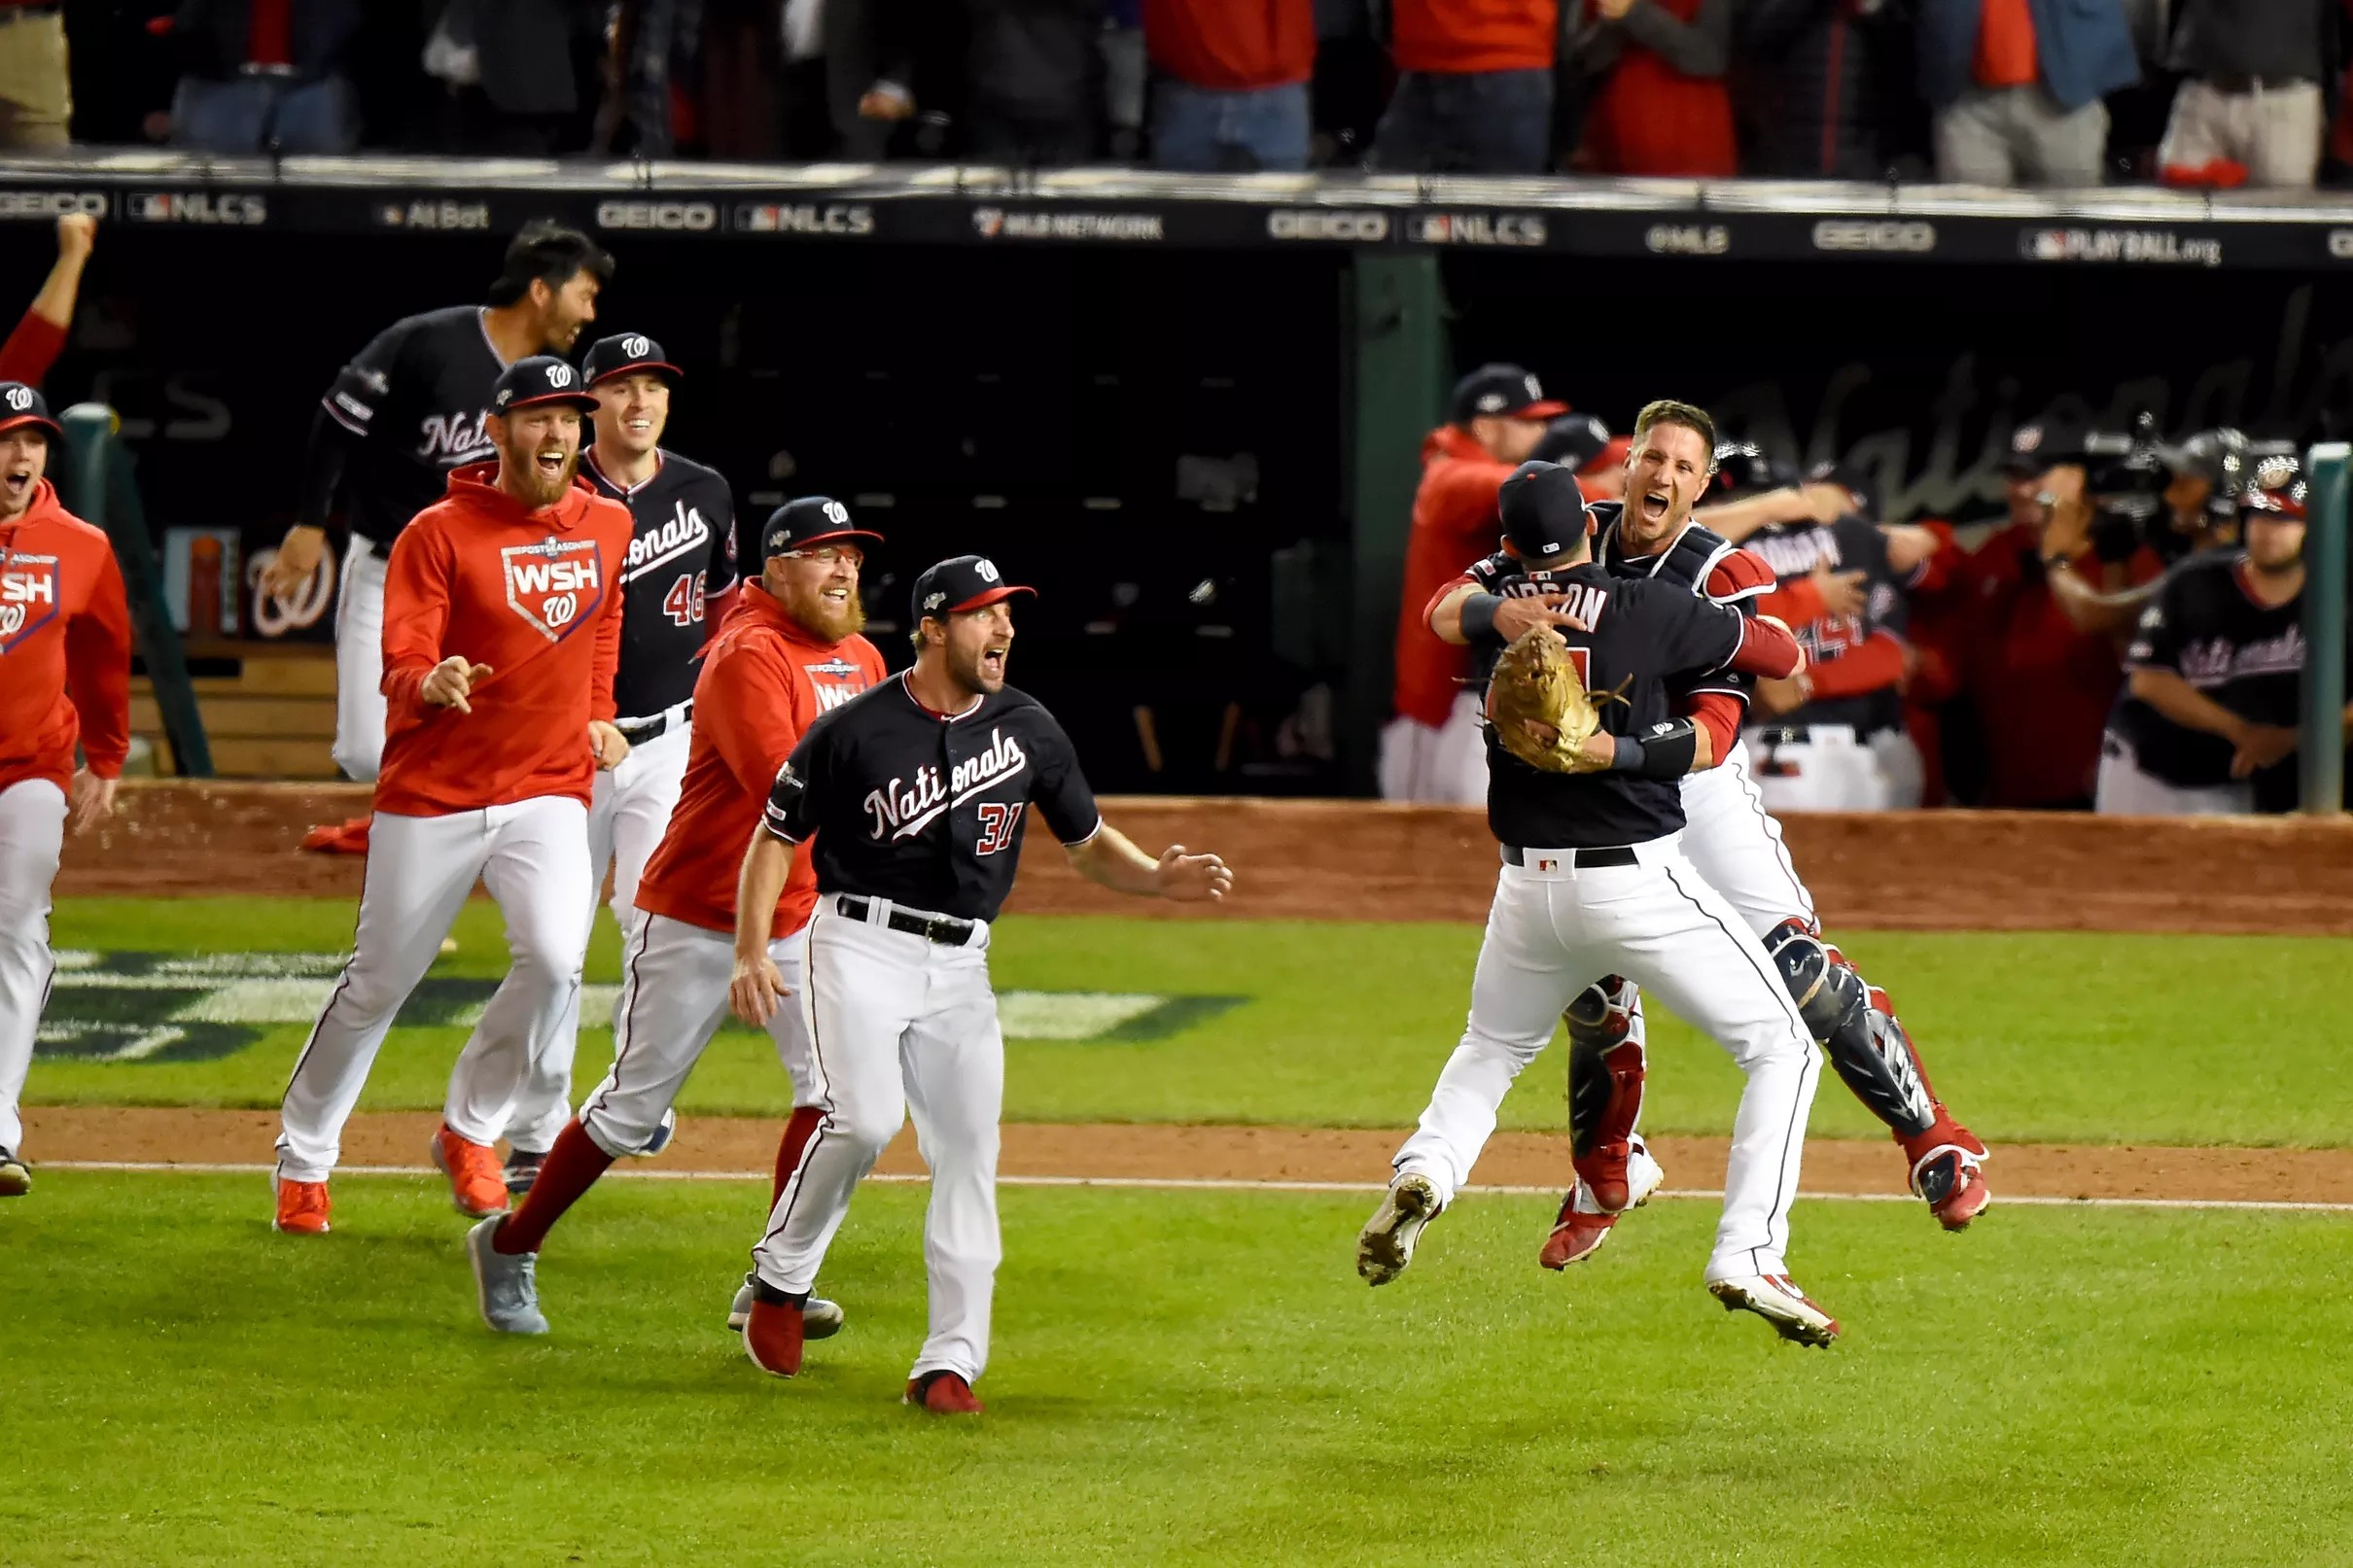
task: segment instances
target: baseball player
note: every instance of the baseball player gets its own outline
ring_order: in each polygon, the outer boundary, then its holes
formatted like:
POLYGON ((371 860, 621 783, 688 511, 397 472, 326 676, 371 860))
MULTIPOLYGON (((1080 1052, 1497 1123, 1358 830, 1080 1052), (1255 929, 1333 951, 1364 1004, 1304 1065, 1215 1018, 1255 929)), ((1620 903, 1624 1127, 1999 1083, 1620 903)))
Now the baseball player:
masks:
POLYGON ((986 1367, 994 1275, 1001 1254, 995 1189, 1004 1053, 986 961, 991 924, 1014 879, 1032 803, 1080 874, 1115 891, 1186 900, 1221 898, 1233 880, 1219 857, 1170 847, 1155 860, 1103 821, 1067 735, 1040 704, 1004 682, 1014 628, 1008 599, 1034 590, 1004 582, 992 561, 967 554, 931 566, 913 586, 916 659, 912 669, 818 719, 778 775, 743 863, 736 904, 732 1007, 745 1022, 763 1027, 789 993, 802 1013, 812 1096, 778 1159, 787 1173, 754 1260, 753 1298, 743 1333, 748 1356, 765 1372, 790 1377, 802 1364, 803 1304, 855 1188, 912 1111, 932 1185, 926 1225, 931 1332, 914 1365, 905 1402, 941 1414, 979 1412, 971 1386, 986 1367), (812 835, 817 899, 808 930, 806 981, 789 978, 772 950, 776 903, 812 835))
POLYGON ((110 814, 128 743, 128 683, 131 642, 123 584, 107 538, 63 509, 46 473, 53 451, 61 449, 64 435, 32 386, 0 381, 0 1197, 22 1196, 30 1190, 18 1107, 54 965, 47 920, 65 829, 81 834, 110 814), (75 767, 77 743, 86 761, 75 767))
POLYGON ((443 500, 420 512, 395 542, 386 576, 382 680, 389 719, 353 950, 299 1059, 284 1098, 275 1181, 278 1230, 317 1234, 330 1228, 328 1178, 338 1157, 340 1132, 398 1008, 427 970, 477 878, 502 907, 513 966, 485 1008, 462 1058, 512 1063, 508 1074, 458 1071, 432 1150, 463 1211, 480 1216, 509 1206, 494 1142, 503 1133, 531 1057, 575 1010, 592 903, 585 822, 594 771, 623 759, 628 749, 612 722, 622 608, 616 581, 633 531, 628 509, 577 482, 581 427, 597 403, 566 362, 532 356, 499 374, 486 426, 498 460, 454 470, 443 500))
MULTIPOLYGON (((1489 819, 1504 860, 1473 981, 1468 1025, 1412 1135, 1397 1153, 1387 1193, 1358 1238, 1357 1272, 1376 1287, 1393 1280, 1409 1264, 1420 1233, 1466 1181, 1511 1082, 1550 1040, 1563 1007, 1604 974, 1630 974, 1724 1045, 1749 1077, 1733 1136, 1723 1213, 1704 1280, 1718 1301, 1765 1316, 1785 1338, 1827 1345, 1839 1326, 1787 1276, 1788 1210, 1797 1191, 1807 1117, 1819 1072, 1799 1009, 1729 903, 1699 874, 1678 844, 1685 818, 1678 784, 1703 744, 1698 724, 1670 713, 1669 682, 1727 672, 1784 679, 1803 666, 1799 647, 1784 628, 1668 584, 1616 576, 1592 558, 1589 514, 1570 470, 1531 462, 1505 482, 1498 497, 1507 549, 1483 560, 1432 603, 1430 628, 1449 642, 1469 645, 1487 664, 1524 635, 1559 638, 1588 690, 1616 693, 1588 748, 1604 772, 1550 773, 1521 758, 1491 721, 1489 819)), ((1682 425, 1635 435, 1666 461, 1644 479, 1685 511, 1706 478, 1713 441, 1682 425)))
MULTIPOLYGON (((1746 681, 1709 679, 1683 688, 1679 704, 1704 737, 1682 787, 1685 854, 1760 939, 1837 1073, 1903 1149, 1911 1187, 1947 1230, 1964 1229, 1991 1199, 1980 1164, 1987 1151, 1936 1098, 1916 1050, 1883 991, 1868 983, 1821 935, 1812 901, 1765 805, 1738 728, 1747 698, 1746 681)), ((1614 974, 1577 997, 1565 1015, 1570 1042, 1570 1113, 1578 1180, 1564 1199, 1539 1260, 1553 1270, 1583 1260, 1601 1244, 1619 1213, 1643 1202, 1664 1177, 1635 1132, 1647 1065, 1645 1029, 1637 988, 1614 974)), ((1617 575, 1664 581, 1719 605, 1752 607, 1775 585, 1770 567, 1692 522, 1680 485, 1681 450, 1695 436, 1714 447, 1713 422, 1696 406, 1663 401, 1642 410, 1630 455, 1628 504, 1619 511, 1601 503, 1600 562, 1617 575)))
MULTIPOLYGON (((468 1237, 482 1316, 500 1332, 542 1334, 548 1327, 537 1302, 536 1256, 551 1227, 617 1157, 645 1152, 667 1138, 675 1097, 727 1012, 740 845, 750 841, 778 774, 815 719, 886 678, 882 655, 858 630, 864 620, 859 591, 863 545, 881 537, 853 526, 846 506, 825 498, 804 498, 776 510, 762 531, 763 569, 712 646, 692 693, 698 715, 681 800, 635 893, 638 906, 627 929, 613 1067, 558 1134, 540 1173, 514 1214, 488 1218, 468 1237)), ((777 1193, 819 1119, 819 1090, 801 1010, 782 1007, 767 1022, 795 1088, 796 1107, 780 1149, 777 1193)), ((815 868, 805 856, 795 864, 768 928, 767 952, 791 990, 803 986, 807 923, 818 896, 815 868)), ((840 1327, 839 1308, 813 1298, 803 1307, 810 1337, 825 1337, 840 1327)))
MULTIPOLYGON (((389 550, 411 518, 439 500, 449 471, 495 457, 488 426, 494 386, 506 366, 530 355, 569 353, 615 270, 612 259, 583 234, 544 220, 527 225, 511 242, 486 306, 459 305, 403 318, 374 338, 334 378, 314 419, 294 523, 264 574, 262 585, 280 598, 293 598, 318 567, 338 494, 350 531, 336 610, 337 709, 334 759, 348 778, 361 783, 376 779, 385 739, 386 698, 381 690, 383 604, 389 550)), ((304 847, 365 854, 368 817, 313 831, 304 847)))
POLYGON ((1474 804, 1485 798, 1486 781, 1476 695, 1465 690, 1466 656, 1430 636, 1423 612, 1430 595, 1460 573, 1492 541, 1495 488, 1547 434, 1547 422, 1569 412, 1565 403, 1548 399, 1535 375, 1515 365, 1490 364, 1465 374, 1452 392, 1449 423, 1429 435, 1422 449, 1423 473, 1416 494, 1404 570, 1396 645, 1395 715, 1381 733, 1379 775, 1384 799, 1474 804))
MULTIPOLYGON (((660 446, 679 371, 655 341, 639 333, 601 338, 588 350, 582 373, 597 401, 594 442, 579 468, 590 489, 630 508, 635 530, 619 578, 624 610, 615 698, 629 754, 618 767, 596 776, 588 821, 592 889, 613 878, 612 908, 626 943, 637 921, 636 890, 645 866, 668 824, 688 763, 697 658, 736 593, 734 520, 730 489, 720 474, 660 446)), ((540 1053, 509 1126, 506 1176, 510 1193, 525 1190, 569 1115, 576 1015, 540 1053)))
POLYGON ((2125 656, 2128 680, 2108 722, 2098 779, 2097 810, 2109 815, 2172 816, 2237 814, 2287 806, 2295 797, 2293 755, 2299 744, 2300 690, 2308 645, 2302 622, 2304 487, 2287 461, 2256 475, 2239 499, 2243 550, 2209 550, 2184 559, 2161 580, 2125 656))

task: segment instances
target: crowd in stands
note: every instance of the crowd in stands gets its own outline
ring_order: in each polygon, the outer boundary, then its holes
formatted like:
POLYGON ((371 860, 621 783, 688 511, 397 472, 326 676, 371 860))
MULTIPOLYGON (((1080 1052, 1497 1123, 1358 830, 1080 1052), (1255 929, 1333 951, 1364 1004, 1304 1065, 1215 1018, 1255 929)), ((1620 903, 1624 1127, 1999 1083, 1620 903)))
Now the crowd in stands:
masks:
POLYGON ((415 0, 400 5, 342 0, 0 0, 0 146, 56 145, 68 137, 67 21, 83 63, 75 138, 229 152, 344 152, 365 148, 517 155, 608 154, 775 160, 948 158, 1052 166, 1109 161, 1203 172, 1366 167, 1396 171, 1910 179, 2078 186, 2145 178, 2190 187, 2302 187, 2353 161, 2353 116, 2343 113, 2351 0, 415 0))
MULTIPOLYGON (((1748 707, 1746 766, 1768 810, 1883 810, 1947 804, 2164 816, 2286 811, 2297 807, 2305 488, 2295 444, 2216 429, 2166 441, 2145 422, 2130 432, 2028 423, 2012 433, 1998 517, 1884 521, 1868 481, 1833 466, 1798 474, 1740 442, 1720 446, 1712 488, 1695 522, 1762 555, 1777 585, 1756 608, 1796 629, 1809 666, 1795 679, 1762 682, 1748 707)), ((1487 766, 1478 683, 1466 649, 1441 643, 1425 624, 1426 608, 1470 565, 1498 547, 1495 491, 1516 464, 1537 457, 1573 468, 1590 503, 1623 501, 1627 444, 1589 412, 1572 412, 1518 366, 1481 366, 1457 386, 1449 422, 1426 438, 1398 613, 1394 716, 1382 737, 1381 784, 1387 798, 1471 804, 1485 799, 1487 766)))

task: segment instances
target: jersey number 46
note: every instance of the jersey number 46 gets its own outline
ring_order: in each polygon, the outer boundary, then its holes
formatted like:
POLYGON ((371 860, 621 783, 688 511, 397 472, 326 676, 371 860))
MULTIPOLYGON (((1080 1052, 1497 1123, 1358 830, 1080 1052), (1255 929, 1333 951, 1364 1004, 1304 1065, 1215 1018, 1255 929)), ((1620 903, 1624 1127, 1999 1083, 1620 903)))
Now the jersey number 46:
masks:
POLYGON ((701 573, 689 573, 680 576, 666 593, 662 602, 662 609, 677 625, 684 626, 699 623, 705 618, 706 596, 704 578, 701 573))

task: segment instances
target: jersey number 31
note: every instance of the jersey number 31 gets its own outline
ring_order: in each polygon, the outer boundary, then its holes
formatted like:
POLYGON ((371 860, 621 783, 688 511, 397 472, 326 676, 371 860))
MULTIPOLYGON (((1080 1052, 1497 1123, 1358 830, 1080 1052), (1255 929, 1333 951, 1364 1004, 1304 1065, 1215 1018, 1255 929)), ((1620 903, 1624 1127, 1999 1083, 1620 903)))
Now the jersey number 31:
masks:
POLYGON ((984 801, 977 806, 982 832, 975 853, 982 856, 1002 852, 1012 844, 1015 826, 1020 822, 1021 805, 984 801))

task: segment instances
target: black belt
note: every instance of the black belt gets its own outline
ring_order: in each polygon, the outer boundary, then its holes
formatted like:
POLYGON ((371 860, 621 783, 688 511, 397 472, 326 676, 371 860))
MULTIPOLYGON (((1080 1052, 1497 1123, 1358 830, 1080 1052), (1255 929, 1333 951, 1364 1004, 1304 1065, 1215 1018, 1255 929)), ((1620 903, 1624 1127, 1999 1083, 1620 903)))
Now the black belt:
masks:
MULTIPOLYGON (((920 936, 939 945, 960 946, 968 945, 977 922, 948 917, 926 917, 893 907, 884 923, 890 929, 920 936)), ((842 917, 862 922, 868 917, 872 906, 868 899, 850 895, 837 895, 836 906, 842 917)))
MULTIPOLYGON (((616 724, 616 728, 627 743, 635 747, 663 735, 672 724, 671 715, 666 713, 651 719, 636 724, 616 724)), ((684 723, 691 719, 692 704, 690 699, 684 710, 678 716, 678 722, 684 723)))
MULTIPOLYGON (((1640 863, 1636 852, 1631 847, 1613 847, 1579 849, 1574 852, 1573 864, 1577 869, 1593 869, 1635 866, 1640 863)), ((1520 847, 1505 845, 1501 851, 1504 863, 1525 867, 1527 852, 1520 847)))
POLYGON ((2237 73, 2215 73, 2202 78, 2205 84, 2216 91, 2230 95, 2242 95, 2257 91, 2278 91, 2316 86, 2315 79, 2300 77, 2283 77, 2237 73))

